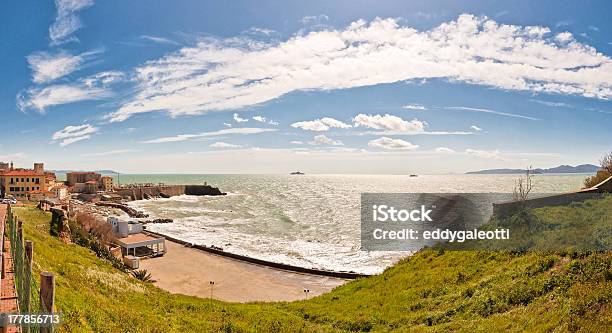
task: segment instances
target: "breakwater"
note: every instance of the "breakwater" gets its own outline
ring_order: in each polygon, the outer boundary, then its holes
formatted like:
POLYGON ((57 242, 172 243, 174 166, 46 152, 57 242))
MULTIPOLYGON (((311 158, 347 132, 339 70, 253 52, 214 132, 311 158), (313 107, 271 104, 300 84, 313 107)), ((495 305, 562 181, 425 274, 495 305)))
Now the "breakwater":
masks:
POLYGON ((141 200, 159 197, 168 198, 173 196, 186 195, 202 196, 207 195, 213 196, 218 195, 223 195, 227 194, 215 187, 208 185, 153 185, 149 186, 129 186, 114 189, 116 193, 125 199, 132 200, 141 200))
POLYGON ((213 254, 259 265, 278 269, 301 273, 347 279, 353 279, 370 276, 368 275, 354 272, 334 271, 321 269, 309 268, 274 262, 232 253, 226 252, 221 249, 214 247, 209 247, 202 245, 194 244, 159 233, 145 230, 145 233, 163 237, 168 240, 176 243, 196 249, 213 254))

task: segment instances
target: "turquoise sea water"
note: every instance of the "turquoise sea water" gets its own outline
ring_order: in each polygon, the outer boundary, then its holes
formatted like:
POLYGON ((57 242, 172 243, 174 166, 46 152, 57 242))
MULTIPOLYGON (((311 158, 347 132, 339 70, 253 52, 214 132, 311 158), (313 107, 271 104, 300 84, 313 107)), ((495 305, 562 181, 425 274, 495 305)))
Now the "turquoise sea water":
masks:
MULTIPOLYGON (((195 243, 218 246, 227 251, 269 260, 303 266, 339 270, 350 270, 365 273, 377 273, 410 253, 400 252, 370 252, 360 251, 360 194, 364 192, 512 192, 517 175, 424 175, 417 177, 398 175, 160 175, 120 175, 120 183, 212 184, 228 194, 227 196, 211 197, 180 196, 167 199, 142 200, 130 203, 134 207, 148 212, 154 217, 174 219, 174 223, 149 225, 148 229, 195 243)), ((563 192, 578 189, 586 175, 535 175, 533 192, 563 192)))

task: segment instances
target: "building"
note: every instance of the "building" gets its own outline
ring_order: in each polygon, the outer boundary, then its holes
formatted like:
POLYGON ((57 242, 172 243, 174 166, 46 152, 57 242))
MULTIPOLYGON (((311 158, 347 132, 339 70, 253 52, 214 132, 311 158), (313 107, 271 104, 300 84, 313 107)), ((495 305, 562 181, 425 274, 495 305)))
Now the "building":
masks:
POLYGON ((112 227, 117 237, 115 243, 121 247, 121 252, 123 256, 144 257, 152 257, 164 255, 166 251, 165 242, 165 238, 143 233, 144 228, 141 223, 130 221, 124 221, 114 217, 110 217, 106 220, 112 227))
POLYGON ((107 192, 109 191, 113 191, 114 186, 113 181, 113 177, 109 176, 102 176, 101 179, 102 190, 107 192))
POLYGON ((89 181, 93 180, 97 182, 101 180, 101 174, 94 172, 68 172, 66 175, 67 179, 67 182, 66 182, 68 186, 74 186, 78 183, 86 183, 89 181))
POLYGON ((52 198, 60 200, 65 200, 68 196, 68 187, 61 183, 58 183, 49 188, 49 192, 53 193, 52 194, 52 198))
MULTIPOLYGON (((46 175, 43 163, 35 163, 33 169, 14 169, 11 162, 8 169, 0 169, 0 196, 5 197, 14 197, 20 199, 30 199, 30 195, 43 196, 47 191, 46 175)), ((3 166, 7 164, 4 162, 3 166)))
POLYGON ((98 181, 94 180, 90 180, 86 182, 85 181, 85 186, 83 192, 83 193, 90 194, 96 194, 98 191, 98 181))

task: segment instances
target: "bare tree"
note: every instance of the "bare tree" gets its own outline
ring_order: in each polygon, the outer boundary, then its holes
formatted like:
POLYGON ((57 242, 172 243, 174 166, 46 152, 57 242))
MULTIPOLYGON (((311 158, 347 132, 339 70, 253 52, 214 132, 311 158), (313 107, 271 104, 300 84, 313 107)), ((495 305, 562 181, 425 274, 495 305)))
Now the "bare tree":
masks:
POLYGON ((514 194, 514 199, 517 201, 525 201, 528 197, 532 189, 533 185, 532 175, 533 171, 532 166, 529 166, 526 170, 525 176, 520 178, 516 179, 515 183, 514 194))
POLYGON ((600 160, 600 164, 601 168, 609 174, 612 174, 612 152, 610 152, 602 157, 600 160))
POLYGON ((586 178, 584 184, 585 188, 589 188, 594 186, 605 180, 612 175, 612 152, 604 155, 600 160, 600 168, 595 175, 586 178))

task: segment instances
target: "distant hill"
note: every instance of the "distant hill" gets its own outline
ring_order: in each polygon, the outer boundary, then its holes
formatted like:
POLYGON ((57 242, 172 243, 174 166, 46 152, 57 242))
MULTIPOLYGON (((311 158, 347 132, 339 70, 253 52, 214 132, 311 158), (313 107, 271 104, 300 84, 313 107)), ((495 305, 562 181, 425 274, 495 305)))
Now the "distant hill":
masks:
MULTIPOLYGON (((600 169, 597 165, 588 164, 576 165, 578 166, 563 165, 556 167, 544 169, 541 168, 533 169, 533 174, 541 174, 564 173, 595 173, 600 169)), ((501 169, 491 169, 469 172, 465 174, 522 174, 527 171, 524 169, 509 169, 503 168, 501 169)))
MULTIPOLYGON (((113 170, 96 170, 92 171, 94 172, 106 175, 109 174, 115 175, 120 172, 118 172, 113 170)), ((59 174, 65 174, 69 172, 84 172, 84 170, 48 170, 50 171, 59 174)))

